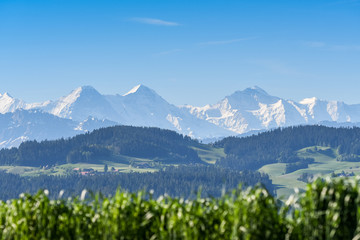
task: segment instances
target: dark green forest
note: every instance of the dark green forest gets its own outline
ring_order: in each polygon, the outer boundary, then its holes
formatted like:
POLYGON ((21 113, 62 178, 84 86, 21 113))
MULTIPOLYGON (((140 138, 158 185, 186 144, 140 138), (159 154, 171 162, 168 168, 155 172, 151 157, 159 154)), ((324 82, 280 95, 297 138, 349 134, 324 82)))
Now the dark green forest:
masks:
POLYGON ((177 163, 187 164, 194 163, 202 163, 197 154, 190 146, 197 146, 198 142, 193 140, 189 137, 178 134, 173 131, 156 128, 121 126, 115 126, 96 130, 90 133, 83 134, 67 139, 62 139, 51 141, 44 141, 40 142, 34 141, 28 141, 21 144, 18 148, 6 149, 0 150, 0 165, 7 165, 40 166, 81 162, 96 163, 101 159, 111 159, 115 161, 112 157, 120 155, 133 157, 153 159, 162 163, 172 164, 177 163))
MULTIPOLYGON (((115 126, 101 129, 67 139, 62 139, 51 141, 28 141, 23 143, 17 148, 0 150, 0 165, 7 165, 40 166, 80 162, 95 163, 101 160, 121 161, 115 156, 124 156, 151 159, 160 163, 171 164, 199 164, 203 163, 196 152, 192 147, 206 146, 186 136, 180 135, 173 131, 156 128, 121 126, 115 126)), ((242 138, 236 137, 228 137, 211 145, 212 147, 223 148, 227 157, 218 160, 216 164, 221 167, 228 167, 240 170, 255 170, 267 164, 276 163, 294 163, 292 166, 300 165, 295 163, 304 162, 310 163, 312 160, 299 158, 294 151, 311 146, 320 146, 336 148, 340 154, 339 161, 360 161, 360 128, 334 128, 322 126, 298 126, 296 127, 280 128, 256 135, 242 138)))
POLYGON ((140 190, 153 190, 155 197, 165 194, 174 197, 194 198, 200 189, 203 197, 220 197, 222 193, 237 188, 241 183, 243 187, 253 186, 260 182, 273 194, 275 189, 268 175, 252 171, 237 171, 210 166, 183 166, 181 167, 167 167, 166 169, 153 173, 128 173, 106 174, 91 176, 83 176, 75 174, 64 176, 55 176, 21 177, 17 175, 0 172, 0 199, 5 200, 18 197, 22 193, 35 193, 42 189, 48 189, 52 198, 57 198, 60 191, 64 190, 64 197, 79 196, 84 189, 86 189, 91 192, 100 192, 105 195, 113 195, 118 188, 132 192, 136 192, 140 190))
POLYGON ((229 137, 215 143, 214 146, 224 148, 224 152, 226 153, 226 157, 219 160, 216 164, 219 166, 242 170, 247 169, 256 170, 267 164, 276 163, 290 163, 289 168, 300 166, 303 161, 302 167, 306 164, 311 163, 311 159, 303 159, 296 156, 296 151, 309 146, 320 146, 329 147, 337 149, 343 161, 349 160, 353 161, 360 160, 357 156, 360 155, 360 128, 336 128, 321 126, 295 126, 297 127, 280 128, 256 135, 242 138, 234 137, 229 137))
MULTIPOLYGON (((104 163, 100 161, 127 161, 118 156, 124 156, 149 159, 157 163, 157 167, 161 171, 154 173, 98 173, 94 176, 80 176, 74 173, 63 176, 22 177, 10 174, 0 173, 1 183, 0 199, 6 199, 16 197, 19 193, 26 192, 35 193, 40 188, 49 189, 52 194, 65 190, 67 196, 79 194, 84 188, 94 192, 100 191, 106 195, 114 193, 118 187, 131 191, 137 191, 143 189, 152 189, 159 195, 166 193, 172 196, 191 197, 201 186, 204 196, 220 196, 223 189, 230 189, 235 188, 241 183, 252 186, 261 181, 272 194, 275 188, 268 176, 255 171, 264 165, 274 163, 286 163, 285 174, 303 168, 307 168, 309 164, 313 163, 315 159, 298 157, 297 151, 303 148, 311 146, 321 146, 334 148, 339 154, 337 161, 360 161, 360 128, 335 128, 320 126, 301 126, 276 129, 271 131, 243 138, 229 137, 215 143, 206 145, 172 131, 155 128, 120 126, 98 129, 90 133, 79 135, 72 138, 38 142, 34 141, 23 142, 18 148, 0 150, 0 165, 18 165, 38 167, 59 165, 67 163, 104 163), (227 157, 218 158, 214 167, 201 160, 196 149, 211 149, 223 148, 227 157)), ((315 151, 335 157, 332 149, 326 150, 319 149, 315 151)))

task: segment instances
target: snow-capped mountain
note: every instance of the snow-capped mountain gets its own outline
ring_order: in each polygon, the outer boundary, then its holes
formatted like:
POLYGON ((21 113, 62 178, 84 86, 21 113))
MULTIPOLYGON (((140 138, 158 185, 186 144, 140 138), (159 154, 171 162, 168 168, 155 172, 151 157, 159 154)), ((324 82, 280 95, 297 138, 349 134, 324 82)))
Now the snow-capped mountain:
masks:
POLYGON ((307 114, 310 122, 312 121, 316 122, 325 121, 348 122, 360 122, 360 104, 347 105, 343 102, 337 101, 328 101, 320 100, 314 97, 312 98, 307 98, 301 101, 300 100, 300 104, 304 105, 307 110, 307 114))
POLYGON ((90 131, 100 127, 105 127, 115 125, 114 122, 99 120, 93 118, 89 118, 82 122, 78 122, 68 119, 60 118, 51 114, 36 110, 20 110, 22 109, 4 114, 0 114, 0 148, 16 147, 22 142, 28 140, 38 140, 38 141, 47 139, 50 140, 73 136, 90 131))
POLYGON ((10 94, 6 93, 2 94, 0 92, 0 114, 6 114, 4 113, 14 112, 19 109, 24 109, 26 110, 31 109, 42 108, 46 106, 51 102, 49 101, 47 101, 39 103, 30 103, 32 104, 26 103, 22 100, 17 99, 12 97, 10 94))
MULTIPOLYGON (((23 110, 20 112, 34 111, 38 114, 46 114, 55 118, 53 120, 41 120, 34 118, 34 122, 29 120, 30 127, 23 122, 18 125, 16 132, 4 127, 9 124, 0 125, 0 131, 5 132, 0 137, 0 147, 9 147, 18 145, 22 140, 35 139, 39 140, 46 139, 54 139, 58 137, 67 137, 87 131, 102 127, 118 124, 138 126, 148 126, 169 129, 196 138, 208 138, 228 136, 234 133, 194 116, 188 112, 167 102, 153 90, 143 85, 138 85, 125 94, 121 95, 103 95, 90 86, 80 87, 74 90, 68 95, 57 100, 31 104, 9 97, 3 98, 6 100, 0 102, 1 113, 8 113, 7 119, 11 118, 19 110, 23 110), (51 134, 51 131, 42 125, 55 127, 59 134, 51 134), (66 126, 60 124, 61 120, 68 120, 66 126), (34 129, 34 133, 30 133, 27 129, 34 129), (46 131, 50 132, 46 135, 46 131), (58 123, 52 123, 58 121, 58 123)), ((15 128, 12 125, 10 129, 15 128)))
POLYGON ((32 108, 39 108, 58 117, 70 119, 77 121, 82 121, 86 119, 90 116, 100 119, 119 120, 121 117, 111 106, 104 96, 100 94, 97 90, 90 86, 84 86, 78 88, 74 90, 68 95, 60 98, 60 99, 53 102, 48 102, 42 106, 35 106, 32 108))
POLYGON ((201 119, 199 119, 187 112, 169 103, 160 96, 153 90, 143 85, 138 85, 125 94, 123 95, 108 95, 106 97, 113 107, 122 117, 122 121, 119 122, 126 125, 143 126, 152 126, 174 130, 180 133, 196 138, 205 138, 225 136, 228 136, 234 133, 221 128, 201 119))
POLYGON ((5 94, 0 94, 0 113, 2 114, 10 112, 14 112, 16 109, 25 108, 26 106, 26 104, 22 101, 14 98, 7 93, 3 93, 5 94))
POLYGON ((295 107, 293 103, 277 97, 270 95, 263 90, 257 87, 252 88, 248 88, 243 91, 237 91, 231 95, 226 97, 214 105, 208 105, 201 107, 183 106, 191 113, 214 124, 237 133, 240 134, 253 130, 268 128, 306 123, 299 110, 295 107))
POLYGON ((212 123, 240 134, 255 130, 269 129, 279 127, 306 124, 317 124, 323 121, 348 122, 360 122, 360 104, 348 105, 342 102, 334 101, 326 101, 315 98, 307 98, 299 102, 284 99, 270 95, 262 89, 257 86, 252 88, 248 88, 242 91, 237 91, 231 95, 226 97, 214 105, 207 105, 203 107, 183 106, 183 109, 187 109, 190 113, 200 118, 208 121, 212 123))
POLYGON ((150 126, 174 130, 185 135, 200 139, 216 139, 232 135, 243 135, 278 127, 305 124, 322 124, 338 126, 348 126, 360 121, 360 104, 350 105, 341 102, 320 100, 316 98, 307 98, 301 101, 297 102, 270 95, 259 87, 248 88, 242 91, 237 91, 221 100, 217 104, 198 107, 188 105, 179 107, 169 103, 153 90, 143 85, 138 85, 125 94, 103 95, 91 86, 85 86, 75 89, 68 95, 57 100, 38 103, 28 103, 12 97, 8 94, 0 94, 0 147, 7 147, 16 146, 24 140, 33 139, 40 140, 71 136, 98 128, 119 124, 138 126, 150 126))

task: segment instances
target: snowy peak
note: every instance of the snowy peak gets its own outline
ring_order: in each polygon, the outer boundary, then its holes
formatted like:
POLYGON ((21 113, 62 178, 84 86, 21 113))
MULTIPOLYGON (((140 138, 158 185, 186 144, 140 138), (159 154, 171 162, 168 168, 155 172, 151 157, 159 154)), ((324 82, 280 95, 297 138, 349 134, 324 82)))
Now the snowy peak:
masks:
POLYGON ((96 89, 91 86, 82 86, 72 91, 66 98, 68 99, 72 99, 76 100, 78 97, 83 96, 81 97, 87 96, 85 97, 101 96, 101 95, 96 89))
POLYGON ((128 96, 126 95, 132 94, 137 92, 141 86, 141 84, 138 85, 134 87, 129 91, 125 94, 122 96, 128 96))
POLYGON ((339 101, 331 101, 321 100, 315 97, 311 98, 306 98, 299 102, 306 108, 310 119, 315 123, 325 121, 347 122, 354 121, 359 121, 360 117, 360 104, 348 105, 343 102, 339 101))
POLYGON ((83 86, 74 90, 68 95, 59 99, 59 100, 53 103, 51 107, 47 111, 59 117, 72 119, 78 121, 82 121, 88 118, 89 116, 93 116, 99 119, 119 120, 118 115, 115 110, 111 107, 109 102, 94 88, 90 86, 83 86))
POLYGON ((269 95, 266 91, 261 88, 257 86, 252 86, 254 87, 247 88, 244 90, 242 92, 250 94, 254 94, 269 95))
POLYGON ((127 96, 136 94, 137 95, 158 95, 155 91, 151 89, 144 85, 140 84, 136 86, 131 89, 130 91, 123 95, 124 97, 127 96))
POLYGON ((4 94, 0 94, 0 99, 6 100, 9 101, 14 101, 15 100, 11 95, 6 92, 4 94))
MULTIPOLYGON (((2 96, 4 97, 13 99, 13 98, 9 93, 5 92, 2 96)), ((1 93, 0 95, 1 97, 1 93)))
POLYGON ((7 113, 8 112, 13 112, 18 109, 20 108, 24 108, 26 104, 22 101, 14 98, 9 94, 7 93, 3 93, 5 94, 0 94, 0 113, 3 114, 7 113))
POLYGON ((133 103, 142 109, 147 106, 151 108, 155 108, 157 107, 161 108, 166 105, 170 104, 153 90, 149 88, 144 85, 138 85, 133 88, 127 93, 123 95, 118 97, 123 99, 121 100, 124 105, 129 104, 135 106, 131 103, 133 103))
POLYGON ((90 85, 85 85, 80 87, 77 89, 81 89, 83 91, 96 91, 97 93, 97 90, 93 87, 90 85))
POLYGON ((53 114, 59 116, 62 111, 67 108, 71 105, 78 101, 80 97, 90 99, 94 97, 98 97, 102 95, 97 91, 97 90, 90 86, 83 86, 74 90, 68 95, 59 99, 57 102, 56 106, 52 111, 53 114))
POLYGON ((316 97, 311 97, 313 98, 306 98, 300 101, 299 103, 305 105, 315 104, 318 100, 316 97))
MULTIPOLYGON (((196 107, 191 107, 187 106, 186 109, 192 114, 198 117, 206 120, 216 125, 240 134, 250 131, 257 130, 274 128, 277 127, 304 124, 308 123, 308 119, 314 119, 313 109, 311 103, 316 100, 308 100, 304 102, 311 104, 307 105, 297 103, 274 96, 269 95, 268 93, 259 87, 256 86, 251 88, 247 88, 241 91, 237 91, 226 97, 215 105, 208 105, 202 108, 196 107)), ((328 119, 321 114, 324 119, 328 119)), ((335 116, 337 113, 331 113, 335 116)), ((325 107, 325 113, 327 110, 325 105, 325 107)))
POLYGON ((232 95, 225 97, 229 99, 234 99, 237 101, 241 101, 245 100, 249 101, 251 99, 258 101, 269 101, 274 102, 272 101, 277 101, 279 98, 271 96, 265 91, 259 87, 255 86, 256 87, 247 88, 241 91, 235 91, 232 95))
POLYGON ((259 108, 259 103, 266 104, 273 104, 278 101, 279 101, 280 98, 269 95, 267 92, 260 88, 256 86, 251 88, 247 88, 244 90, 240 91, 236 91, 232 94, 221 101, 222 102, 226 101, 233 109, 240 109, 255 110, 259 108))
POLYGON ((77 88, 58 100, 29 104, 12 97, 8 93, 0 94, 0 117, 0 121, 3 114, 7 113, 12 116, 13 123, 20 127, 17 135, 4 127, 9 126, 9 119, 0 122, 0 143, 12 139, 20 139, 19 142, 26 139, 36 138, 43 139, 53 136, 48 134, 49 130, 43 131, 41 126, 42 122, 62 132, 67 132, 69 136, 77 131, 83 131, 96 128, 105 125, 123 124, 137 126, 148 126, 174 130, 180 133, 197 138, 206 138, 221 137, 255 131, 263 130, 278 127, 305 124, 316 124, 322 121, 351 122, 360 122, 360 104, 354 105, 349 105, 342 102, 320 100, 316 98, 306 98, 299 102, 288 100, 271 95, 261 88, 256 86, 239 91, 227 96, 215 104, 202 107, 185 106, 178 107, 168 102, 153 90, 141 84, 134 87, 124 95, 103 95, 91 86, 84 86, 77 88), (30 121, 14 113, 19 109, 32 110, 34 114, 29 116, 30 121), (41 116, 47 116, 40 113, 48 113, 49 116, 60 117, 61 121, 48 117, 36 118, 35 114, 41 116), (26 134, 30 128, 34 133, 39 132, 44 135, 32 135, 26 134), (60 127, 60 122, 64 122, 64 126, 60 127), (5 135, 1 135, 2 130, 5 135))
POLYGON ((266 91, 257 86, 254 86, 254 87, 243 89, 245 90, 240 90, 236 91, 228 97, 243 96, 270 96, 266 91))

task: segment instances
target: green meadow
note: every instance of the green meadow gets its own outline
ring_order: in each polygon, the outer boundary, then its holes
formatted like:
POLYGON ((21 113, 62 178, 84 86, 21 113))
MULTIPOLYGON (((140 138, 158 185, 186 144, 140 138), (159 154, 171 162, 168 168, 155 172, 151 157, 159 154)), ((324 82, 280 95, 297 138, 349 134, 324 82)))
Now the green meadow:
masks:
POLYGON ((329 149, 333 152, 333 156, 329 156, 323 153, 317 152, 310 152, 306 150, 315 151, 315 146, 305 148, 296 152, 299 157, 309 158, 308 157, 316 159, 314 163, 310 164, 308 168, 302 169, 286 174, 285 175, 285 171, 286 163, 280 163, 270 164, 266 165, 259 169, 259 171, 269 174, 269 175, 273 182, 278 188, 277 192, 277 196, 286 198, 293 193, 295 188, 300 188, 298 189, 303 190, 307 184, 297 179, 304 173, 308 173, 314 175, 314 177, 320 177, 322 178, 331 177, 332 173, 339 173, 343 171, 348 173, 352 172, 356 175, 360 175, 360 162, 345 162, 337 161, 336 158, 338 155, 337 150, 326 147, 316 146, 318 150, 325 150, 329 149))

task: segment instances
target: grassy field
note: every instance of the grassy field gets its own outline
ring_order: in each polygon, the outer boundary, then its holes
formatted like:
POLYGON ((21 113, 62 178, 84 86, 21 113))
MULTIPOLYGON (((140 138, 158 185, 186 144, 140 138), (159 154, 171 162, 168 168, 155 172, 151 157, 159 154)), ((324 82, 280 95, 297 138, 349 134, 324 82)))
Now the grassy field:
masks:
MULTIPOLYGON (((315 176, 324 177, 331 176, 332 173, 339 173, 343 171, 349 173, 353 172, 356 175, 360 175, 360 163, 354 162, 345 162, 335 161, 338 154, 336 149, 331 149, 327 147, 313 146, 297 151, 297 156, 305 158, 314 158, 315 162, 305 169, 301 169, 285 175, 286 163, 279 163, 266 165, 261 168, 260 171, 268 174, 274 183, 278 188, 276 196, 286 198, 294 192, 294 188, 304 189, 307 184, 297 179, 304 173, 312 174, 315 176), (322 152, 330 149, 331 152, 322 152)), ((52 167, 48 169, 20 166, 0 166, 0 170, 24 176, 55 175, 64 175, 72 172, 74 168, 87 169, 91 168, 99 172, 103 172, 106 163, 110 172, 113 167, 120 172, 151 172, 158 171, 161 167, 165 166, 150 159, 146 159, 129 157, 119 155, 108 159, 104 159, 100 160, 99 164, 82 163, 70 164, 66 164, 52 167)), ((223 148, 214 148, 210 146, 204 146, 200 148, 192 147, 198 154, 202 161, 208 164, 215 164, 216 160, 226 156, 223 148)))
MULTIPOLYGON (((85 169, 93 169, 99 172, 103 172, 105 164, 107 164, 109 171, 114 168, 120 172, 128 173, 129 172, 151 172, 158 171, 162 166, 166 166, 158 163, 153 160, 149 159, 130 157, 120 155, 114 156, 109 159, 100 159, 98 164, 85 163, 67 164, 51 167, 47 169, 37 167, 15 166, 0 166, 0 169, 9 173, 18 174, 22 176, 27 176, 52 175, 65 175, 73 171, 74 168, 85 169)), ((209 146, 205 146, 201 148, 194 148, 197 152, 202 161, 209 164, 215 164, 216 160, 222 157, 225 157, 225 154, 222 148, 213 148, 209 146)))
POLYGON ((202 146, 204 147, 200 148, 193 147, 194 150, 197 151, 198 155, 201 159, 203 161, 209 164, 215 164, 216 161, 221 158, 226 156, 226 155, 223 148, 216 148, 208 146, 202 146))
POLYGON ((158 171, 158 167, 154 164, 150 167, 141 167, 141 164, 146 163, 152 163, 153 161, 146 159, 136 158, 132 158, 121 156, 114 162, 114 159, 100 160, 98 164, 84 163, 69 164, 59 165, 53 167, 47 168, 34 167, 18 166, 0 166, 0 169, 9 173, 18 174, 22 176, 27 176, 32 177, 42 175, 65 175, 73 171, 74 168, 85 169, 90 169, 90 168, 99 172, 103 172, 105 165, 108 165, 109 172, 113 167, 120 172, 149 172, 158 171))
POLYGON ((35 171, 36 171, 40 168, 31 167, 21 166, 0 166, 0 170, 5 171, 9 173, 22 175, 26 175, 28 173, 35 171))
MULTIPOLYGON (((299 150, 297 153, 299 157, 307 157, 314 158, 315 162, 309 165, 308 169, 301 169, 285 175, 285 163, 279 163, 266 165, 261 168, 260 171, 269 174, 274 184, 278 185, 277 196, 287 198, 290 194, 294 193, 294 188, 304 189, 306 185, 304 182, 297 180, 303 173, 307 173, 312 174, 315 176, 324 177, 331 176, 332 173, 349 172, 354 172, 355 175, 360 175, 360 163, 356 162, 340 162, 335 160, 338 154, 336 149, 331 149, 334 156, 330 156, 323 153, 317 152, 315 150, 315 147, 310 147, 299 150), (306 150, 314 151, 315 152, 309 152, 306 150)), ((317 147, 318 150, 326 150, 330 148, 324 147, 317 147)))

